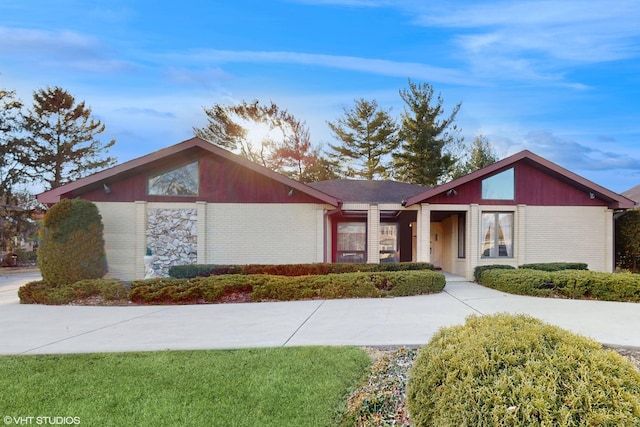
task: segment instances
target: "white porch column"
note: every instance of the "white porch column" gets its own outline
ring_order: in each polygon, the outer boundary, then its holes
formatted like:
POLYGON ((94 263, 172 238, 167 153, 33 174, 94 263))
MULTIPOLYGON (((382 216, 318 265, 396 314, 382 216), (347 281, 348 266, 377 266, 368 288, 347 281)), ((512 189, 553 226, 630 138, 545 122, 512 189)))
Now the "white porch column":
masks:
POLYGON ((614 250, 615 244, 615 232, 614 221, 613 217, 614 213, 612 209, 606 209, 604 213, 605 229, 605 255, 604 263, 605 271, 611 272, 615 272, 615 254, 614 250))
POLYGON ((471 204, 470 207, 467 232, 468 240, 468 255, 470 259, 469 270, 467 273, 467 277, 473 277, 474 268, 479 265, 481 248, 480 241, 480 225, 481 221, 480 216, 480 208, 478 204, 471 204))
POLYGON ((527 206, 523 204, 519 204, 517 208, 516 222, 514 230, 516 230, 517 234, 514 239, 515 252, 518 265, 526 264, 528 262, 526 258, 526 208, 527 206))
POLYGON ((206 227, 207 219, 207 201, 196 201, 197 217, 197 264, 207 264, 207 255, 206 251, 207 247, 207 243, 206 239, 207 233, 206 227))
POLYGON ((379 249, 379 235, 380 217, 380 213, 378 204, 370 204, 368 209, 367 220, 367 263, 376 264, 380 262, 379 249))
POLYGON ((326 230, 327 228, 325 224, 325 209, 316 209, 316 249, 315 262, 326 262, 326 230))
POLYGON ((417 219, 417 262, 431 262, 430 229, 430 225, 431 211, 428 203, 421 204, 417 219))
POLYGON ((147 201, 135 201, 135 256, 133 261, 135 265, 135 279, 143 279, 145 275, 144 256, 146 255, 147 243, 146 231, 147 227, 147 201))

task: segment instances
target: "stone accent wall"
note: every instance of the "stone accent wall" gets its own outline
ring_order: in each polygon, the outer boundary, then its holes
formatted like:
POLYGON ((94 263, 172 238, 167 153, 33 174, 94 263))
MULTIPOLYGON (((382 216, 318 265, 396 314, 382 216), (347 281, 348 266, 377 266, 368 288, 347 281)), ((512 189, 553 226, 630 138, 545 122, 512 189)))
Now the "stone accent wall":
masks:
POLYGON ((155 257, 153 268, 159 276, 168 276, 169 267, 176 265, 197 264, 197 209, 147 209, 147 246, 152 252, 155 257))

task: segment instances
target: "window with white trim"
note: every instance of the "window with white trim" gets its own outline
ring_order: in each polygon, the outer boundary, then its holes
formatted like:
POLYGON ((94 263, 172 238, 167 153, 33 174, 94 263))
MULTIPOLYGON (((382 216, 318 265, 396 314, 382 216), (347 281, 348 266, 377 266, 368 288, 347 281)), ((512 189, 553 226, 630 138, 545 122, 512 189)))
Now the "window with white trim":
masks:
POLYGON ((514 216, 514 212, 482 212, 481 237, 481 256, 484 258, 509 258, 513 257, 514 216))

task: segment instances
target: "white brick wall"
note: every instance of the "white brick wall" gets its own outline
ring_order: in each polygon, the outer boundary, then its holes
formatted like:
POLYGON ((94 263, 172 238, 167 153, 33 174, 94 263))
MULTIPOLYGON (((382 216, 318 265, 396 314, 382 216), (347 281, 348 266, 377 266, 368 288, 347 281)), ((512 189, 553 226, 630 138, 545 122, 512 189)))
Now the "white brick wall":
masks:
POLYGON ((318 214, 319 206, 314 204, 207 204, 207 245, 205 258, 207 263, 230 264, 262 263, 269 264, 292 263, 310 263, 323 261, 322 252, 324 246, 322 216, 318 214))
POLYGON ((606 225, 612 220, 610 211, 604 207, 548 207, 526 206, 526 221, 524 225, 526 248, 526 263, 551 262, 586 262, 590 270, 601 271, 612 271, 611 250, 611 227, 606 225))
POLYGON ((136 257, 136 205, 133 203, 117 203, 95 202, 102 216, 104 227, 104 236, 108 267, 107 277, 113 277, 125 280, 130 280, 136 276, 136 266, 134 261, 136 257))
POLYGON ((103 218, 105 243, 109 269, 108 276, 128 280, 144 278, 143 258, 146 247, 146 212, 150 209, 198 209, 198 263, 238 264, 261 263, 269 264, 288 263, 311 263, 324 261, 324 242, 325 234, 323 206, 312 204, 241 204, 167 203, 96 203, 103 218))

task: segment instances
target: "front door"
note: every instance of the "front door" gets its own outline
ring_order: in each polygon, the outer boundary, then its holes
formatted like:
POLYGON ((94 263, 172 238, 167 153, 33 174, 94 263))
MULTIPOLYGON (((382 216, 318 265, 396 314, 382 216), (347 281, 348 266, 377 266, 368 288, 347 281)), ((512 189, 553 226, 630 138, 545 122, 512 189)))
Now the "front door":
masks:
POLYGON ((441 268, 442 264, 442 224, 437 222, 432 222, 430 225, 430 253, 431 263, 437 268, 441 268))

